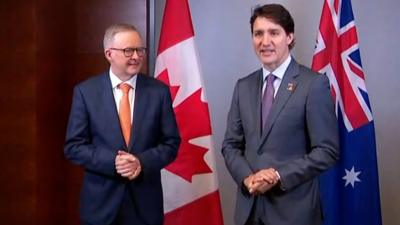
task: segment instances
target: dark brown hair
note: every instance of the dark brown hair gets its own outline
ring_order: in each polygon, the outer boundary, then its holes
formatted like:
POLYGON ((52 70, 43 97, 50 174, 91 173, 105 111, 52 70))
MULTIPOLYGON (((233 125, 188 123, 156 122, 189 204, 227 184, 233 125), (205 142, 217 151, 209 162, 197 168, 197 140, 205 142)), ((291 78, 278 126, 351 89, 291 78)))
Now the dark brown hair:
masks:
MULTIPOLYGON (((271 20, 275 23, 278 24, 285 30, 286 34, 294 33, 294 21, 288 10, 281 5, 279 4, 267 4, 265 5, 256 7, 253 11, 252 15, 250 19, 251 31, 251 33, 253 33, 253 29, 254 21, 259 17, 263 17, 271 20)), ((290 42, 289 49, 293 48, 295 43, 294 38, 291 44, 290 42)))

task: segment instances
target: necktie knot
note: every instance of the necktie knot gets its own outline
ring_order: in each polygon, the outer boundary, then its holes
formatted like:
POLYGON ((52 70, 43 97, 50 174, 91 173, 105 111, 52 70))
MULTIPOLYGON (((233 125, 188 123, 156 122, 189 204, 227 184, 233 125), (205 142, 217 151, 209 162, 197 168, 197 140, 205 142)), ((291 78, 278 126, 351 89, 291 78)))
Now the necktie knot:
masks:
POLYGON ((119 83, 119 88, 121 89, 124 94, 126 94, 130 92, 128 91, 132 88, 131 87, 129 84, 125 83, 121 83, 120 85, 119 83))
POLYGON ((269 86, 273 85, 273 83, 276 78, 277 77, 273 74, 271 73, 266 77, 267 83, 268 87, 269 86))

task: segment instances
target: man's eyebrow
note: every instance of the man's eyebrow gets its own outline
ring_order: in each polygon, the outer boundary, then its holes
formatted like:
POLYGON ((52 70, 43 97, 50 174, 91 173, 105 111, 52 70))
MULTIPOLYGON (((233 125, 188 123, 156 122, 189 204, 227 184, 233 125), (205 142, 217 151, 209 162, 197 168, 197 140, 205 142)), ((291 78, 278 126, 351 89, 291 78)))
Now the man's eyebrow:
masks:
POLYGON ((264 30, 260 28, 261 29, 254 29, 253 32, 264 32, 264 30))

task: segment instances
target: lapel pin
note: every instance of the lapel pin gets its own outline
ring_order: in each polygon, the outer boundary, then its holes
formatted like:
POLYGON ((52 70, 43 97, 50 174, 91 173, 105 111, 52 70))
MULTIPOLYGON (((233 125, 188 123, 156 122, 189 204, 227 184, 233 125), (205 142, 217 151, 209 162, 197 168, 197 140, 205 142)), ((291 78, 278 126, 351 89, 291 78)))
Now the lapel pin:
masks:
POLYGON ((291 82, 289 82, 287 88, 288 91, 293 92, 295 89, 295 84, 291 82))

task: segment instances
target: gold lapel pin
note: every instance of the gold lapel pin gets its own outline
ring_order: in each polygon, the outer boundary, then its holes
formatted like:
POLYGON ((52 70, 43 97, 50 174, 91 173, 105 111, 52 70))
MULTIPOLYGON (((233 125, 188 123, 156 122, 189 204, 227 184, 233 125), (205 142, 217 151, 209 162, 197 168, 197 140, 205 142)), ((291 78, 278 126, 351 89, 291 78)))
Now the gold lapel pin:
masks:
POLYGON ((293 92, 295 89, 295 84, 291 82, 289 82, 287 88, 287 90, 293 92))

